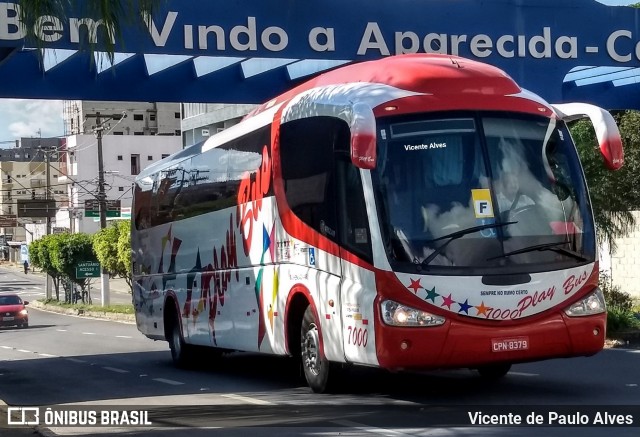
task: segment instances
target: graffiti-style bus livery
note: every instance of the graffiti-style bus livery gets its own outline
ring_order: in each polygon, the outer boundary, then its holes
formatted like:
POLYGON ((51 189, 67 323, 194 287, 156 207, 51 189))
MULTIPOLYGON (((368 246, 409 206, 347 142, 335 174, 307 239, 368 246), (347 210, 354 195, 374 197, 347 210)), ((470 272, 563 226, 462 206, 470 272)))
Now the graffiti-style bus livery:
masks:
POLYGON ((415 54, 355 64, 327 72, 258 107, 240 123, 147 168, 136 179, 132 233, 134 297, 138 329, 149 338, 168 341, 174 361, 180 365, 203 358, 197 351, 203 346, 222 351, 248 351, 300 357, 308 384, 317 392, 329 390, 346 364, 376 366, 391 370, 466 367, 492 378, 507 374, 512 363, 595 354, 603 348, 606 320, 605 304, 598 283, 598 266, 594 222, 584 176, 566 121, 586 116, 593 121, 605 164, 615 170, 624 163, 620 135, 610 113, 589 104, 552 105, 520 87, 501 69, 453 56, 415 54))

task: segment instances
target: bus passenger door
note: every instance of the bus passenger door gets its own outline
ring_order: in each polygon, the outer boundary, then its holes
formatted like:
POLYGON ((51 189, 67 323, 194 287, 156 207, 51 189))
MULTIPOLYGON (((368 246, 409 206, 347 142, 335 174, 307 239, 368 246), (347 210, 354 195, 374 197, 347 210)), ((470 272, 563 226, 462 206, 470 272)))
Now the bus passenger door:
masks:
POLYGON ((375 347, 374 320, 373 306, 375 297, 375 276, 371 267, 372 263, 371 237, 360 169, 356 168, 345 154, 336 160, 337 195, 338 206, 337 210, 340 233, 341 261, 342 265, 341 296, 340 303, 342 311, 342 337, 346 362, 366 364, 377 364, 375 347))

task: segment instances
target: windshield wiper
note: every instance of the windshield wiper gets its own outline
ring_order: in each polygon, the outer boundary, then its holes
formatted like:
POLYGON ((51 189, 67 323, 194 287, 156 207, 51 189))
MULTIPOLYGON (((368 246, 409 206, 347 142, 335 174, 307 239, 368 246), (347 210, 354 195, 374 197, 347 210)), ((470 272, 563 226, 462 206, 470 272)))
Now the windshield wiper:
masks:
POLYGON ((441 253, 448 244, 457 239, 465 235, 492 228, 496 228, 518 223, 517 221, 510 221, 506 222, 485 224, 472 227, 457 231, 435 239, 428 241, 430 243, 445 239, 449 240, 437 248, 426 258, 421 263, 422 266, 426 266, 441 253))
POLYGON ((564 242, 560 242, 540 244, 527 247, 508 252, 498 256, 487 258, 487 261, 508 257, 512 255, 520 254, 535 251, 545 251, 547 250, 552 251, 571 257, 580 261, 587 261, 588 259, 582 255, 572 250, 560 247, 555 247, 561 245, 570 244, 566 241, 564 242))

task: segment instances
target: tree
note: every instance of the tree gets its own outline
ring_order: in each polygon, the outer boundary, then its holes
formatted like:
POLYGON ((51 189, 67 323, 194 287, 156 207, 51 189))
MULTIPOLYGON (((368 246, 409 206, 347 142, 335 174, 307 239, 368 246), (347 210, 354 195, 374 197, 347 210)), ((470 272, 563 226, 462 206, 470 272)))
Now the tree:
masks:
POLYGON ((113 223, 108 228, 102 229, 94 235, 93 243, 94 251, 101 265, 109 272, 112 277, 119 277, 125 279, 130 288, 132 287, 131 264, 130 220, 118 220, 113 223))
POLYGON ((605 242, 609 243, 611 250, 616 251, 615 238, 627 235, 635 225, 635 220, 630 211, 640 210, 640 193, 636 188, 640 182, 640 112, 634 111, 627 111, 614 115, 620 129, 625 151, 625 161, 623 167, 615 172, 610 171, 604 167, 592 125, 586 121, 579 121, 571 126, 571 133, 576 143, 587 181, 600 243, 605 242))
POLYGON ((76 266, 82 262, 93 262, 98 261, 93 250, 92 238, 89 234, 58 234, 52 246, 51 259, 53 265, 59 273, 65 276, 75 283, 81 286, 83 293, 87 284, 87 280, 83 278, 76 278, 76 266))
POLYGON ((56 269, 53 263, 52 258, 53 249, 56 244, 55 241, 60 238, 59 235, 46 235, 40 239, 32 242, 29 246, 29 255, 32 265, 39 268, 52 278, 56 296, 56 300, 59 300, 59 290, 60 282, 64 275, 56 269))
POLYGON ((36 34, 44 24, 39 17, 46 16, 57 17, 60 21, 68 23, 72 12, 84 17, 89 17, 101 21, 103 36, 97 39, 99 43, 93 43, 85 40, 85 46, 92 51, 97 47, 106 52, 109 59, 112 63, 115 49, 115 41, 122 36, 122 29, 125 25, 140 24, 144 23, 143 17, 152 16, 162 0, 139 0, 135 1, 127 0, 18 0, 19 6, 18 14, 26 32, 26 39, 34 41, 39 48, 44 44, 41 39, 36 38, 36 34))

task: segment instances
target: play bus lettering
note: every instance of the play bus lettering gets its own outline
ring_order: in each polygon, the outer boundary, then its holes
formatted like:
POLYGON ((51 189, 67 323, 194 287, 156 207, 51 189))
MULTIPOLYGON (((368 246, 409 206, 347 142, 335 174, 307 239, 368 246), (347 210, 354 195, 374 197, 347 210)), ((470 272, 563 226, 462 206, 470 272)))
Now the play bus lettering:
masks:
POLYGON ((604 299, 599 289, 594 222, 582 168, 565 122, 586 116, 592 120, 606 165, 615 170, 624 162, 620 134, 608 111, 586 104, 551 105, 520 87, 500 69, 454 56, 415 54, 350 65, 324 74, 258 107, 239 124, 146 168, 136 179, 132 233, 134 298, 138 329, 149 338, 168 341, 172 356, 178 366, 205 359, 200 346, 222 351, 246 351, 299 357, 307 380, 314 391, 326 391, 339 381, 340 370, 347 365, 377 366, 389 370, 469 367, 491 377, 506 375, 512 363, 595 354, 603 348, 606 317, 604 299))

